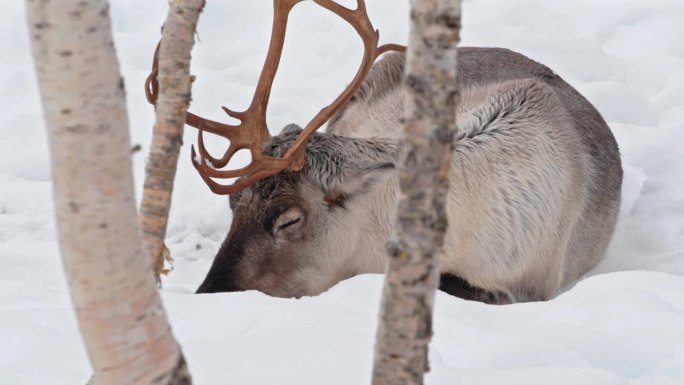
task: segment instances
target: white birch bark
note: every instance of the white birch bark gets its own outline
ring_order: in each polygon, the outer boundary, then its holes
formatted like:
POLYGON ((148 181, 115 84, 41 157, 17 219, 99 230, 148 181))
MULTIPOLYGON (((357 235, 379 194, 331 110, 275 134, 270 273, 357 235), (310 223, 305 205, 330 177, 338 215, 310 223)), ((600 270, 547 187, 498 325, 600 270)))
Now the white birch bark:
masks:
POLYGON ((145 384, 190 384, 190 378, 180 349, 171 332, 145 251, 136 210, 132 175, 131 152, 124 89, 112 38, 107 0, 26 0, 34 59, 37 70, 50 147, 53 187, 60 248, 76 314, 98 385, 145 384))
POLYGON ((156 103, 156 120, 146 168, 146 174, 140 211, 144 243, 159 280, 159 273, 163 272, 164 260, 170 258, 164 243, 178 158, 182 142, 186 113, 190 102, 191 88, 191 78, 189 70, 195 32, 199 16, 205 4, 205 0, 172 0, 164 27, 159 53, 159 67, 158 78, 160 89, 160 94, 156 103))
POLYGON ((386 277, 376 344, 373 380, 373 385, 423 384, 423 376, 429 369, 427 354, 432 331, 431 325, 434 297, 439 281, 438 257, 441 252, 447 224, 445 205, 448 188, 448 173, 453 148, 452 141, 456 127, 455 112, 458 95, 456 79, 457 53, 461 20, 459 0, 412 0, 410 35, 405 73, 406 94, 404 132, 399 146, 398 167, 400 192, 392 237, 388 245, 390 260, 386 277))

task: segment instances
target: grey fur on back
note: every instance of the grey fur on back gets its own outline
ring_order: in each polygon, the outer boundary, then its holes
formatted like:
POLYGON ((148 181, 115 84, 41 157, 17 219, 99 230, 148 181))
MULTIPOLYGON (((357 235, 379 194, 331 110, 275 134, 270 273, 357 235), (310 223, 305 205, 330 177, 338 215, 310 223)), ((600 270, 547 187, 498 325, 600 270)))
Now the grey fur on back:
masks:
MULTIPOLYGON (((586 177, 586 196, 580 204, 581 214, 572 228, 571 238, 568 244, 568 257, 574 259, 565 265, 562 274, 561 285, 572 284, 601 259, 610 240, 616 221, 620 202, 622 171, 617 144, 605 121, 594 107, 572 87, 547 67, 513 51, 499 48, 460 48, 459 53, 459 85, 466 100, 470 93, 476 93, 493 85, 530 80, 547 86, 560 102, 579 141, 580 148, 578 152, 586 177)), ((372 122, 376 119, 402 115, 402 82, 404 59, 403 54, 391 54, 386 56, 374 66, 369 76, 352 101, 330 121, 327 132, 332 134, 355 137, 398 136, 402 128, 398 121, 372 122), (356 120, 351 114, 360 114, 356 120)), ((456 138, 457 152, 464 139, 471 139, 461 126, 456 138)))

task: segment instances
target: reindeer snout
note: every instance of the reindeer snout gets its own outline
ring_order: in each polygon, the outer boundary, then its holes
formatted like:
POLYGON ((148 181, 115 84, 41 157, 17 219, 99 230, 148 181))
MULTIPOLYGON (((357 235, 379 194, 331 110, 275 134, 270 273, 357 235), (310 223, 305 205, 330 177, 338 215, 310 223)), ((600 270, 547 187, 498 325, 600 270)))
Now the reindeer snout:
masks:
POLYGON ((196 291, 196 294, 202 294, 224 292, 231 292, 242 291, 244 290, 239 288, 229 279, 221 279, 219 278, 215 279, 210 275, 208 275, 203 282, 196 291))

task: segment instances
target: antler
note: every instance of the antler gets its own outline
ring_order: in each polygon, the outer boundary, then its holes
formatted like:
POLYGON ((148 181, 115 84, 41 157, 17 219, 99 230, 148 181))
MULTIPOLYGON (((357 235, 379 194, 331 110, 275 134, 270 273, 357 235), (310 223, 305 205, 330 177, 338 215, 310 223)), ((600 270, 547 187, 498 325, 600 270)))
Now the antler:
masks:
MULTIPOLYGON (((282 53, 289 14, 295 5, 303 0, 274 0, 274 16, 270 46, 251 105, 243 112, 238 112, 222 107, 229 116, 240 120, 240 125, 230 125, 203 118, 188 112, 186 119, 187 124, 198 129, 198 146, 200 162, 195 161, 197 155, 193 146, 192 151, 193 164, 204 181, 215 194, 229 194, 242 190, 258 180, 271 176, 283 170, 299 171, 305 166, 305 148, 308 138, 327 121, 350 99, 366 77, 376 59, 382 54, 391 50, 404 51, 405 47, 394 44, 378 46, 379 32, 374 29, 367 13, 364 0, 357 0, 357 8, 353 10, 345 7, 331 0, 313 0, 318 4, 341 17, 353 27, 363 40, 364 46, 364 56, 360 67, 350 85, 329 105, 323 108, 305 127, 294 143, 281 158, 262 155, 262 146, 271 139, 266 122, 266 115, 271 89, 279 64, 282 53), (204 145, 203 135, 205 131, 230 139, 230 146, 219 160, 209 154, 204 145), (227 165, 237 151, 249 148, 252 158, 251 163, 245 167, 234 170, 219 170, 227 165), (223 178, 245 177, 231 185, 221 185, 211 178, 223 178)), ((149 102, 154 104, 158 93, 157 75, 159 45, 155 53, 152 70, 146 81, 146 94, 149 102)))

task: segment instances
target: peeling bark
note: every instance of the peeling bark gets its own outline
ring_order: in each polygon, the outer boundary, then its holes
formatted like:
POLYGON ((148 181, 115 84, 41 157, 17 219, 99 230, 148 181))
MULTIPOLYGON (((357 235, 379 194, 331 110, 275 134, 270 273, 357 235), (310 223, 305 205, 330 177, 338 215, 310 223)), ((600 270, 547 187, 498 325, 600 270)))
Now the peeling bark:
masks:
POLYGON ((385 282, 376 344, 373 380, 373 385, 423 384, 423 376, 429 369, 427 354, 432 331, 431 323, 435 291, 439 283, 438 257, 441 252, 447 224, 445 205, 448 188, 448 173, 453 148, 452 141, 456 128, 455 112, 458 95, 456 79, 457 53, 461 20, 460 1, 450 0, 412 0, 410 36, 405 74, 406 95, 404 132, 400 144, 397 164, 400 190, 392 237, 388 244, 390 259, 385 282))
POLYGON ((145 246, 156 272, 157 281, 164 268, 164 261, 170 257, 164 242, 171 203, 172 193, 180 149, 181 148, 186 114, 191 99, 191 78, 189 70, 191 58, 191 51, 194 45, 194 36, 199 16, 205 4, 205 0, 172 0, 164 27, 159 53, 159 70, 158 77, 160 92, 156 105, 156 120, 146 168, 146 175, 140 211, 145 246))
POLYGON ((144 248, 135 205, 129 132, 124 88, 112 38, 108 4, 106 0, 65 0, 61 1, 27 0, 28 21, 49 140, 56 216, 61 254, 79 326, 94 372, 95 384, 100 385, 141 384, 189 384, 187 372, 180 348, 173 336, 155 283, 150 279, 151 269, 144 248))

